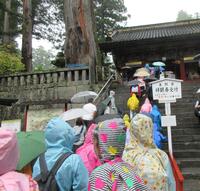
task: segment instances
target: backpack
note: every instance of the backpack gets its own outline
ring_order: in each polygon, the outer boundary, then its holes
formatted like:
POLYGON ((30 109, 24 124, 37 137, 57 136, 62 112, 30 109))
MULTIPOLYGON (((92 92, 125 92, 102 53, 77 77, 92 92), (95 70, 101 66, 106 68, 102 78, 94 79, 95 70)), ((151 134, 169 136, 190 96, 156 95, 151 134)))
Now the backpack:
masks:
POLYGON ((44 153, 42 154, 41 154, 39 158, 40 170, 41 171, 39 175, 38 176, 34 178, 37 182, 39 186, 39 190, 42 191, 59 191, 59 188, 56 181, 55 176, 58 170, 63 163, 72 153, 66 153, 61 155, 57 160, 50 171, 48 171, 47 166, 45 159, 44 153))

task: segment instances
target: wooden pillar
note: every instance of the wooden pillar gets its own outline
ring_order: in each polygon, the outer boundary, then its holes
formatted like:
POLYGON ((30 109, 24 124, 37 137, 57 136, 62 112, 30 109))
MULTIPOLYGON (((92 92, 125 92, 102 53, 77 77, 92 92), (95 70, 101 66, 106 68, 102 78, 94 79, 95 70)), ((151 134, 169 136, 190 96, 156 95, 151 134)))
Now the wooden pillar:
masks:
POLYGON ((181 59, 180 62, 180 79, 182 80, 186 80, 186 75, 185 64, 183 59, 181 59))

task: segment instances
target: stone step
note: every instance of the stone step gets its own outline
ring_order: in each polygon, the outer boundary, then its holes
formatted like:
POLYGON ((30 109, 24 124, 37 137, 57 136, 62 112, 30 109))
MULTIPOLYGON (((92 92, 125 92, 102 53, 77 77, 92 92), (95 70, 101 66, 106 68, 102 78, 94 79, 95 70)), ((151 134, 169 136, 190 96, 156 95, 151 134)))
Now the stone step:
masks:
POLYGON ((174 134, 174 136, 172 133, 172 138, 173 142, 188 142, 199 141, 200 139, 200 135, 178 135, 174 134))
POLYGON ((179 114, 172 112, 171 115, 175 115, 176 117, 176 121, 179 121, 177 122, 182 121, 182 123, 183 123, 188 120, 193 120, 194 122, 199 119, 194 115, 196 114, 190 113, 191 114, 187 113, 189 114, 185 113, 179 113, 179 114))
POLYGON ((181 120, 183 123, 188 120, 192 120, 190 119, 194 120, 198 118, 194 115, 185 115, 183 114, 185 113, 176 115, 176 117, 177 121, 181 120), (183 119, 183 117, 184 117, 184 118, 183 119))
MULTIPOLYGON (((196 92, 200 85, 199 81, 195 83, 182 83, 182 99, 177 99, 177 102, 171 104, 171 111, 172 115, 176 115, 177 121, 177 126, 172 128, 173 149, 174 155, 181 170, 185 179, 184 182, 184 191, 200 191, 200 124, 198 120, 194 114, 194 106, 196 98, 196 92)), ((119 94, 117 101, 127 112, 128 110, 126 104, 127 100, 129 97, 129 87, 120 87, 120 91, 116 90, 119 94)), ((159 104, 160 112, 161 110, 162 115, 165 115, 165 104, 159 104)), ((168 144, 164 142, 164 150, 167 151, 168 149, 168 144)), ((167 135, 167 131, 166 127, 163 127, 163 134, 167 135)))
MULTIPOLYGON (((171 104, 171 108, 172 112, 174 110, 180 111, 181 108, 183 113, 184 112, 192 111, 194 110, 195 100, 187 102, 186 103, 184 99, 184 103, 181 102, 177 103, 173 103, 171 104)), ((160 104, 159 107, 161 110, 164 110, 165 106, 164 108, 165 105, 161 106, 160 104)))
POLYGON ((191 120, 191 119, 185 121, 184 119, 184 122, 180 120, 181 121, 177 121, 177 127, 173 127, 176 128, 181 128, 196 129, 196 128, 200 129, 200 124, 198 120, 198 118, 194 119, 191 120))
MULTIPOLYGON (((180 150, 195 149, 200 149, 200 142, 173 142, 173 150, 180 150)), ((167 150, 168 148, 168 143, 164 143, 163 146, 163 150, 167 150)))
POLYGON ((200 191, 200 180, 194 179, 187 179, 189 180, 185 179, 184 182, 184 191, 200 191))
MULTIPOLYGON (((192 128, 188 129, 190 128, 177 127, 173 127, 171 128, 172 134, 173 135, 200 135, 200 124, 198 128, 192 128)), ((163 134, 165 134, 166 136, 167 132, 167 127, 163 127, 162 130, 163 134)))
POLYGON ((184 150, 178 149, 180 150, 174 150, 173 152, 174 156, 178 161, 178 158, 191 158, 191 156, 194 158, 200 158, 200 150, 198 149, 190 149, 184 150))
POLYGON ((183 175, 184 178, 187 179, 195 179, 200 180, 200 168, 195 167, 191 168, 193 167, 190 167, 186 168, 182 168, 181 171, 183 175))
POLYGON ((181 169, 189 167, 196 167, 200 168, 200 158, 181 158, 177 160, 177 163, 178 165, 181 169))

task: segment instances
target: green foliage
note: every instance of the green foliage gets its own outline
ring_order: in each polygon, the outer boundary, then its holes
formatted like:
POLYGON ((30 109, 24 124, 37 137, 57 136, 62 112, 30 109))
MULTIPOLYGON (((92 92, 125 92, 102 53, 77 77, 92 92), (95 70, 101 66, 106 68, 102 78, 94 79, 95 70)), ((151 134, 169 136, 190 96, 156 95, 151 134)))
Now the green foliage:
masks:
POLYGON ((62 52, 58 52, 56 56, 56 59, 51 62, 52 65, 63 68, 65 67, 65 62, 64 53, 62 52))
POLYGON ((200 18, 200 13, 197 12, 193 14, 189 14, 185 11, 181 10, 178 12, 177 19, 175 20, 179 21, 183 20, 198 19, 200 18))
POLYGON ((186 11, 181 10, 178 12, 177 19, 175 20, 179 21, 184 20, 188 20, 193 19, 193 16, 192 15, 187 13, 186 11))
POLYGON ((127 9, 124 4, 124 1, 122 0, 94 0, 95 7, 96 23, 96 28, 98 41, 105 41, 106 38, 109 38, 110 33, 114 32, 112 31, 122 26, 124 24, 122 23, 128 20, 129 15, 126 14, 127 10, 127 9))
POLYGON ((1 45, 0 46, 0 51, 4 51, 12 54, 12 53, 16 54, 20 54, 20 51, 17 49, 15 44, 3 44, 1 45))
POLYGON ((7 74, 19 72, 24 70, 24 66, 21 62, 21 58, 18 53, 17 55, 17 50, 12 46, 14 45, 8 45, 4 46, 0 46, 0 74, 7 74))
MULTIPOLYGON (((55 46, 60 47, 63 45, 64 40, 63 40, 64 27, 63 4, 63 0, 32 0, 32 13, 33 33, 33 37, 37 39, 46 39, 54 43, 55 46)), ((19 34, 22 32, 23 10, 23 1, 19 0, 11 0, 11 10, 9 11, 10 15, 10 28, 11 32, 10 35, 14 38, 19 34)), ((3 32, 4 20, 4 16, 6 9, 5 4, 6 0, 0 0, 0 40, 1 40, 3 32)))
POLYGON ((52 69, 53 66, 51 65, 51 61, 53 57, 53 53, 49 50, 50 51, 45 50, 44 47, 41 46, 35 49, 33 49, 33 56, 32 54, 33 60, 32 58, 33 67, 34 71, 40 71, 52 69))

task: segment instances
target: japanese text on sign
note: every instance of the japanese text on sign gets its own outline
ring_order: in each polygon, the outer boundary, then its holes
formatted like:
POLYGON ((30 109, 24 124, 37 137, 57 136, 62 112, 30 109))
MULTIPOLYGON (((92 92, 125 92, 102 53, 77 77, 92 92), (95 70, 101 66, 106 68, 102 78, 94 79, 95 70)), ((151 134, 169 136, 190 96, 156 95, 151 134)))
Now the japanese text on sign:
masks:
POLYGON ((157 83, 152 84, 153 95, 153 99, 162 100, 172 100, 177 99, 182 97, 181 88, 181 83, 180 81, 164 80, 162 81, 157 81, 157 83))

